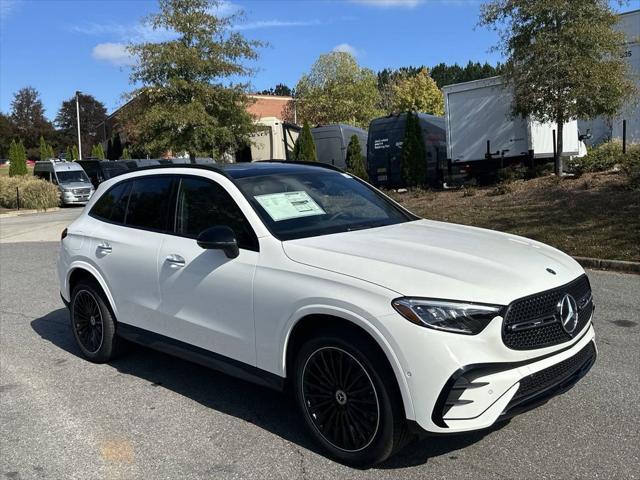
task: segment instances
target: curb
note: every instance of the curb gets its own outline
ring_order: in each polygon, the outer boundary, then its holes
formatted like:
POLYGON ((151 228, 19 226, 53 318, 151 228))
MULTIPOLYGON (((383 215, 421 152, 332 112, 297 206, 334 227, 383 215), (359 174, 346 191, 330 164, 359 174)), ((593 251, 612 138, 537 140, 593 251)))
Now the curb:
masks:
POLYGON ((625 273, 640 274, 640 262, 601 259, 586 257, 572 257, 585 268, 588 268, 606 270, 621 272, 625 273))
POLYGON ((7 218, 25 215, 40 213, 45 213, 52 212, 60 210, 60 207, 54 207, 44 210, 33 209, 23 210, 16 210, 4 213, 0 213, 0 218, 7 218))

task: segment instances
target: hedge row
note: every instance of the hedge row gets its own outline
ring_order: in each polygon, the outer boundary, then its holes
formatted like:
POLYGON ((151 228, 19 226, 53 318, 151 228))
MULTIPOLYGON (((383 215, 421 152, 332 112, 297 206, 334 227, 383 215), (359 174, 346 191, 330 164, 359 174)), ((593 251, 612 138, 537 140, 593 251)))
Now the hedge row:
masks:
POLYGON ((59 190, 57 186, 49 182, 30 176, 17 176, 13 177, 0 177, 0 207, 11 209, 17 208, 17 192, 19 192, 20 202, 20 208, 29 209, 37 209, 44 210, 58 206, 60 201, 59 190))

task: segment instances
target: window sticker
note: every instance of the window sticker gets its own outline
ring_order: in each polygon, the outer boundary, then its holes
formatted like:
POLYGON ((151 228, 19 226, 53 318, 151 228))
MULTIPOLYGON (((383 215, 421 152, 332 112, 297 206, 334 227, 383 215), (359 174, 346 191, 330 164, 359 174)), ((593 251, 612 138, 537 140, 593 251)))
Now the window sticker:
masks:
POLYGON ((255 200, 262 206, 274 221, 278 221, 309 216, 322 215, 327 213, 304 191, 294 191, 254 196, 255 200))

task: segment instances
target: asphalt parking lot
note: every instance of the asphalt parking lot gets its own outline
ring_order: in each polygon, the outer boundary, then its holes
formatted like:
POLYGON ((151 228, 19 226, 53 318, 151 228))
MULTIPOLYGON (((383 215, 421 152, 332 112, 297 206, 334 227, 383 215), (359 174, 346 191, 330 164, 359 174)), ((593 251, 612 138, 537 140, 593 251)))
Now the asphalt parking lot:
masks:
POLYGON ((14 479, 255 478, 310 478, 474 479, 483 478, 513 479, 640 478, 640 384, 640 276, 589 271, 597 306, 595 325, 600 356, 591 372, 572 390, 496 429, 459 436, 429 438, 412 444, 388 462, 371 470, 353 470, 325 458, 308 438, 288 397, 145 348, 136 348, 111 364, 95 365, 83 360, 72 339, 67 312, 60 301, 54 269, 58 246, 59 227, 79 213, 78 209, 0 220, 0 304, 0 478, 14 479))

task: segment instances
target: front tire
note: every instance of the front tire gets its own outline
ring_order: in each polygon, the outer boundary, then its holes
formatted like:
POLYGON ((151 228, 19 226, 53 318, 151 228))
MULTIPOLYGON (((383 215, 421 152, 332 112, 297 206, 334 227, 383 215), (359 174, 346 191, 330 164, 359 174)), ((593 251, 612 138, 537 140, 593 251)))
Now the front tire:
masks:
POLYGON ((82 281, 73 287, 69 309, 70 307, 71 327, 77 344, 84 356, 89 360, 96 363, 104 363, 114 358, 118 350, 119 339, 116 335, 116 322, 102 290, 94 282, 82 281))
POLYGON ((334 458, 344 464, 364 468, 383 461, 403 445, 406 436, 406 422, 394 374, 375 346, 367 339, 349 332, 342 334, 324 334, 306 341, 299 350, 294 363, 294 385, 296 402, 302 413, 307 428, 320 445, 334 458))

